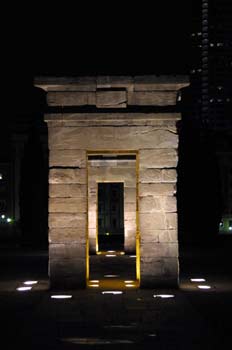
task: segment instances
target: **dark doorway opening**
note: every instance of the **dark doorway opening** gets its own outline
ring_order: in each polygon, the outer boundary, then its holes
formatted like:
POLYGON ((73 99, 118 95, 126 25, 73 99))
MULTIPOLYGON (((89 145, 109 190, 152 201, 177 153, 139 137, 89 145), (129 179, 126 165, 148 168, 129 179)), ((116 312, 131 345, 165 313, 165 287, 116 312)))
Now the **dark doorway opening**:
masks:
POLYGON ((111 250, 124 250, 124 183, 98 183, 98 251, 111 250))

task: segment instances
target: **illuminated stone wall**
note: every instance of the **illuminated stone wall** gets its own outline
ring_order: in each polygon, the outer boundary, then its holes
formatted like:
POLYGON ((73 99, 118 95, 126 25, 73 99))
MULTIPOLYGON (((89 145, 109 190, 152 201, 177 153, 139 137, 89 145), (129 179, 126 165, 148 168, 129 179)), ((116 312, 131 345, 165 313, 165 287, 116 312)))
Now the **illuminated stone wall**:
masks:
POLYGON ((88 203, 89 203, 88 207, 89 213, 88 217, 89 239, 89 244, 90 252, 92 253, 96 252, 96 246, 97 204, 97 184, 100 182, 124 182, 124 227, 125 233, 124 248, 126 253, 135 253, 136 245, 135 239, 136 235, 136 164, 135 160, 126 160, 100 161, 96 161, 89 161, 88 180, 88 194, 89 198, 88 203))
MULTIPOLYGON (((181 115, 170 110, 170 106, 175 106, 178 90, 187 85, 185 77, 151 77, 48 78, 36 80, 35 85, 47 90, 47 101, 50 108, 57 108, 55 113, 52 109, 45 116, 49 131, 50 169, 49 181, 50 187, 49 210, 49 271, 51 286, 74 287, 84 287, 86 283, 86 233, 88 224, 87 205, 88 186, 87 165, 87 151, 135 151, 138 155, 138 228, 140 235, 140 267, 142 287, 173 286, 178 285, 178 253, 176 191, 176 168, 178 160, 178 136, 176 124, 181 115)), ((113 170, 108 168, 109 181, 111 181, 113 170)), ((101 175, 95 174, 95 183, 101 175)))

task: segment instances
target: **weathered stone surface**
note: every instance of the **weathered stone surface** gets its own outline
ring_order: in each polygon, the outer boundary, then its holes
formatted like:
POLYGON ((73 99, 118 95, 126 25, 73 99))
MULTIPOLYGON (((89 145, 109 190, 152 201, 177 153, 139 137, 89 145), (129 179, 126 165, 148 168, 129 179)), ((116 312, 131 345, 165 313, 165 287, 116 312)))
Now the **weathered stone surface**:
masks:
POLYGON ((91 167, 89 170, 89 184, 90 188, 97 186, 96 182, 122 182, 126 185, 124 186, 130 187, 135 186, 136 180, 136 172, 135 167, 133 168, 113 167, 108 166, 108 167, 104 166, 106 167, 91 167))
POLYGON ((54 184, 70 184, 72 183, 85 184, 87 175, 86 169, 78 169, 80 168, 74 169, 63 169, 57 168, 59 169, 50 169, 49 174, 49 183, 54 184))
POLYGON ((163 243, 168 242, 172 242, 174 243, 178 241, 178 235, 177 230, 160 230, 158 233, 158 239, 160 243, 165 242, 163 243))
POLYGON ((147 168, 141 168, 141 170, 139 174, 139 181, 142 183, 157 183, 162 182, 162 171, 161 169, 147 168))
POLYGON ((142 150, 141 149, 139 158, 140 160, 140 168, 172 168, 177 166, 178 157, 177 155, 177 151, 178 150, 174 149, 175 145, 173 142, 173 148, 167 149, 160 149, 146 150, 142 150))
POLYGON ((86 215, 84 214, 68 214, 54 213, 56 214, 51 213, 50 215, 49 213, 49 228, 54 228, 71 227, 76 228, 81 230, 85 230, 86 228, 86 215))
POLYGON ((94 229, 96 230, 97 221, 96 218, 96 214, 97 216, 96 210, 94 211, 89 211, 88 216, 88 226, 90 229, 94 229))
POLYGON ((86 232, 84 229, 72 228, 52 228, 54 229, 49 229, 49 243, 67 243, 71 244, 75 243, 82 244, 82 245, 86 243, 86 232))
POLYGON ((136 203, 128 202, 127 203, 126 199, 125 197, 124 204, 124 211, 127 212, 136 212, 136 203))
POLYGON ((77 258, 77 259, 81 258, 85 259, 86 255, 86 246, 85 244, 75 243, 68 244, 60 243, 59 244, 55 243, 49 245, 49 256, 53 259, 58 259, 60 258, 61 260, 66 259, 73 259, 77 258))
POLYGON ((141 257, 178 257, 178 244, 176 243, 152 243, 152 245, 150 242, 146 243, 141 244, 140 250, 141 254, 141 257))
POLYGON ((173 229, 177 229, 177 214, 175 213, 166 213, 166 222, 167 228, 171 230, 173 229))
POLYGON ((177 210, 177 201, 175 196, 169 196, 162 198, 163 202, 162 203, 163 210, 166 212, 176 212, 177 210))
POLYGON ((97 84, 96 77, 89 76, 81 77, 51 77, 45 76, 47 77, 36 77, 34 83, 34 85, 43 89, 46 91, 96 91, 97 84))
POLYGON ((176 182, 177 180, 177 174, 176 169, 163 169, 162 172, 162 182, 176 182))
POLYGON ((136 212, 134 211, 130 212, 125 212, 124 215, 124 221, 134 221, 135 223, 136 219, 136 212))
POLYGON ((120 90, 122 91, 115 90, 117 91, 97 91, 96 94, 96 106, 99 108, 123 108, 127 107, 127 95, 126 90, 120 90))
POLYGON ((139 204, 139 209, 140 213, 149 213, 160 212, 162 208, 161 202, 161 198, 157 197, 147 196, 145 197, 140 197, 139 204))
POLYGON ((124 249, 127 254, 130 254, 135 253, 136 249, 136 239, 134 234, 126 238, 125 236, 125 238, 124 249))
POLYGON ((57 92, 51 91, 53 92, 48 92, 47 97, 47 102, 48 106, 78 106, 91 105, 95 105, 96 103, 96 97, 95 92, 89 92, 69 91, 68 92, 62 91, 57 92))
POLYGON ((83 150, 55 150, 51 149, 49 153, 49 166, 52 167, 58 166, 67 167, 71 166, 72 167, 86 168, 86 152, 83 150))
POLYGON ((167 227, 166 220, 166 216, 162 213, 151 213, 153 214, 147 213, 139 213, 139 219, 141 236, 146 234, 146 231, 149 230, 166 229, 167 227))
POLYGON ((49 187, 49 196, 53 198, 72 198, 87 197, 87 187, 86 185, 78 184, 50 184, 49 187))
POLYGON ((176 103, 176 95, 177 95, 175 91, 145 91, 139 92, 141 91, 137 92, 129 92, 128 95, 128 105, 137 105, 162 106, 175 105, 176 103))
POLYGON ((49 212, 52 213, 85 213, 87 209, 87 205, 86 200, 83 196, 79 198, 50 198, 49 201, 49 212))
POLYGON ((176 188, 175 184, 163 183, 155 183, 151 184, 139 184, 139 195, 140 197, 149 196, 174 196, 172 195, 176 193, 176 188))
POLYGON ((97 88, 124 88, 128 90, 133 90, 133 78, 129 76, 98 76, 97 79, 97 88))
POLYGON ((149 149, 160 148, 158 149, 167 148, 177 148, 178 144, 178 138, 176 134, 168 130, 158 129, 154 127, 133 127, 121 127, 117 128, 107 127, 98 127, 97 129, 93 127, 52 127, 49 131, 49 149, 85 149, 104 150, 115 149, 119 150, 132 149, 142 149, 144 148, 149 149))
POLYGON ((164 230, 147 229, 146 229, 145 231, 141 232, 141 236, 140 241, 141 239, 141 244, 147 243, 150 242, 150 243, 159 242, 159 236, 160 232, 163 232, 164 230))

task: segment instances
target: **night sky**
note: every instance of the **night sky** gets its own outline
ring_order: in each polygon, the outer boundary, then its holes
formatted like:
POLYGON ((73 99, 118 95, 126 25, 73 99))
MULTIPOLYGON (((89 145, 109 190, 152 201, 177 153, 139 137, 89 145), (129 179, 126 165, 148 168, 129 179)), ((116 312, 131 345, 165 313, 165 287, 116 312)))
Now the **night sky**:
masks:
POLYGON ((29 14, 25 13, 23 17, 18 16, 18 22, 14 26, 15 30, 7 33, 7 48, 4 52, 8 74, 12 77, 17 78, 16 84, 20 83, 25 85, 29 79, 35 75, 63 75, 136 74, 189 73, 189 36, 191 12, 191 0, 168 1, 162 0, 162 2, 153 1, 150 5, 134 2, 127 6, 119 2, 109 2, 105 5, 101 4, 94 5, 86 3, 76 8, 69 6, 59 7, 58 3, 53 9, 34 7, 29 14))

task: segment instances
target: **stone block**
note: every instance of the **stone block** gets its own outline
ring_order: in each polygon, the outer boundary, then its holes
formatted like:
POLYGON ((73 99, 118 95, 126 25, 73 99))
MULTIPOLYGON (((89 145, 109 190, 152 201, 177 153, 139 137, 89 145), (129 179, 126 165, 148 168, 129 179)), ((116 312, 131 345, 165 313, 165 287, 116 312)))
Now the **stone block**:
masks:
POLYGON ((75 91, 61 91, 55 92, 57 91, 52 91, 47 93, 47 102, 48 106, 76 106, 95 105, 96 103, 96 97, 95 92, 91 92, 83 91, 85 92, 75 91))
POLYGON ((49 257, 52 259, 61 259, 59 260, 68 259, 85 259, 86 257, 86 244, 74 243, 73 242, 68 244, 62 243, 56 244, 58 243, 50 244, 49 247, 49 257))
POLYGON ((168 243, 152 242, 154 243, 149 242, 147 243, 145 243, 141 244, 140 248, 141 258, 144 257, 148 258, 151 257, 163 257, 178 257, 178 244, 176 243, 168 243))
POLYGON ((156 128, 152 126, 143 126, 139 127, 135 126, 127 127, 129 126, 117 127, 93 127, 49 127, 49 149, 85 149, 104 150, 115 149, 119 150, 132 149, 152 149, 156 148, 160 149, 165 148, 178 148, 178 135, 172 132, 172 131, 156 128))
POLYGON ((164 106, 175 105, 176 103, 176 97, 177 93, 174 91, 163 91, 159 90, 161 91, 139 91, 129 92, 128 95, 128 105, 157 106, 164 106))
POLYGON ((162 182, 167 182, 171 183, 172 182, 176 182, 177 180, 177 174, 176 169, 163 169, 162 172, 162 182))
POLYGON ((150 243, 159 242, 159 238, 160 232, 163 232, 164 230, 147 229, 146 229, 145 231, 141 232, 141 236, 140 238, 141 244, 144 244, 150 242, 150 243))
POLYGON ((142 213, 149 213, 160 212, 162 208, 161 203, 161 198, 159 197, 147 196, 145 197, 140 197, 139 204, 139 212, 142 213))
POLYGON ((49 228, 64 228, 62 227, 71 228, 76 228, 82 231, 82 230, 86 230, 86 226, 87 222, 86 214, 70 214, 53 213, 49 214, 49 228))
POLYGON ((132 90, 133 90, 133 78, 128 76, 98 76, 97 79, 97 88, 105 88, 103 89, 110 88, 123 88, 129 91, 132 90))
POLYGON ((139 213, 139 222, 141 235, 145 235, 147 230, 151 230, 166 229, 166 216, 162 213, 139 213))
POLYGON ((72 228, 51 228, 53 229, 49 229, 49 243, 51 244, 65 243, 74 244, 72 243, 85 244, 86 242, 86 232, 84 229, 72 228))
POLYGON ((96 231, 97 219, 97 215, 96 211, 89 211, 88 216, 88 225, 89 229, 95 229, 96 231))
POLYGON ((139 157, 140 164, 140 168, 172 168, 177 166, 178 157, 176 148, 174 150, 175 145, 173 143, 173 148, 165 149, 142 150, 140 150, 139 157))
POLYGON ((49 166, 52 167, 59 167, 57 166, 67 167, 71 166, 72 167, 82 168, 86 168, 86 152, 83 150, 55 150, 51 149, 49 153, 49 166))
POLYGON ((82 197, 86 198, 87 196, 87 187, 86 185, 78 184, 50 184, 49 187, 49 196, 52 198, 77 198, 82 197))
POLYGON ((176 192, 176 185, 171 183, 172 184, 166 183, 160 183, 162 184, 157 183, 149 184, 145 184, 141 183, 140 185, 139 183, 139 195, 140 197, 151 196, 155 196, 153 197, 160 196, 173 196, 176 192))
POLYGON ((124 249, 127 254, 131 254, 135 253, 136 249, 136 238, 134 234, 128 237, 125 237, 124 245, 124 249))
POLYGON ((87 207, 86 198, 82 197, 78 197, 80 198, 49 198, 49 212, 52 213, 85 213, 87 209, 87 207))
POLYGON ((177 220, 177 213, 166 213, 166 225, 167 229, 172 230, 176 230, 178 225, 177 220))
POLYGON ((108 91, 106 90, 96 91, 96 106, 99 108, 123 108, 127 107, 127 94, 126 90, 116 90, 108 91))
POLYGON ((139 181, 142 183, 158 183, 162 182, 162 171, 161 169, 149 168, 141 168, 139 175, 139 181))
POLYGON ((160 230, 158 233, 158 241, 162 243, 169 242, 177 243, 178 239, 178 235, 177 230, 160 230))
POLYGON ((162 198, 162 207, 165 212, 177 212, 177 200, 175 196, 167 196, 162 198))
POLYGON ((74 169, 59 169, 61 168, 55 169, 54 168, 49 170, 49 183, 52 184, 85 184, 86 182, 87 174, 86 169, 78 169, 80 168, 74 169))
POLYGON ((125 187, 124 185, 124 201, 128 203, 134 203, 136 200, 136 189, 135 185, 134 187, 125 187))
POLYGON ((157 91, 161 90, 166 91, 176 91, 184 87, 189 85, 186 81, 186 79, 182 76, 173 76, 167 75, 169 76, 161 75, 163 76, 149 75, 142 76, 144 75, 134 76, 134 90, 137 91, 157 91))
POLYGON ((136 213, 135 211, 131 212, 126 212, 128 211, 124 212, 124 220, 125 222, 128 221, 136 222, 136 213))
POLYGON ((124 211, 127 212, 136 212, 136 202, 132 203, 134 202, 126 202, 126 200, 125 198, 124 205, 124 211))

